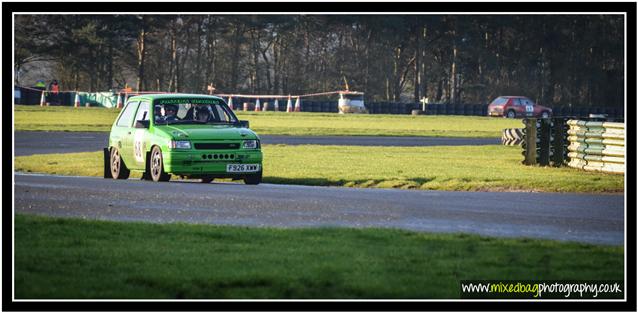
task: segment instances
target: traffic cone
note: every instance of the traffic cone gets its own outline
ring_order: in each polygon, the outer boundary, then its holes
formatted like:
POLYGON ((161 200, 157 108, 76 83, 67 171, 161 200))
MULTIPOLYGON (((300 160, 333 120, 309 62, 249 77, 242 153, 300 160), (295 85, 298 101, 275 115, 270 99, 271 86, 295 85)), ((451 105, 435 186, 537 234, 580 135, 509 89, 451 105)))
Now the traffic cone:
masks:
POLYGON ((297 97, 296 104, 295 102, 295 107, 294 111, 297 112, 301 112, 301 102, 300 97, 297 97))
POLYGON ((269 104, 268 102, 264 102, 263 111, 268 111, 269 104))
POLYGON ((287 112, 289 113, 292 112, 292 104, 291 99, 289 96, 287 103, 286 113, 287 112))
MULTIPOLYGON (((79 108, 80 106, 80 99, 79 94, 77 91, 75 94, 74 106, 75 108, 79 108)), ((88 103, 87 101, 87 105, 88 107, 88 103)))
POLYGON ((46 102, 45 97, 45 91, 42 91, 41 99, 40 104, 41 107, 45 106, 46 102))
POLYGON ((121 94, 118 93, 117 98, 117 103, 116 107, 119 109, 122 109, 123 105, 121 94))
POLYGON ((230 109, 230 110, 234 110, 232 99, 232 97, 229 97, 228 100, 228 105, 230 109))
POLYGON ((274 111, 277 112, 279 111, 279 106, 278 99, 275 99, 274 106, 274 111))
POLYGON ((243 104, 243 111, 248 111, 248 104, 249 103, 245 102, 243 104))
POLYGON ((261 107, 259 98, 257 98, 256 101, 255 106, 255 110, 253 111, 257 112, 261 111, 261 107))

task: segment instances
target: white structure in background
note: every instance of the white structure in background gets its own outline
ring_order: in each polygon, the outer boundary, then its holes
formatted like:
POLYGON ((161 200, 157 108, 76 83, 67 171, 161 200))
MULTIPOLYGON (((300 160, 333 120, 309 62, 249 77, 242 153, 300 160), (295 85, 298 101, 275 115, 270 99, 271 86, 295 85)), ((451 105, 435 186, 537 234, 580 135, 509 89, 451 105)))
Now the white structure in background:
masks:
POLYGON ((346 90, 347 91, 339 91, 339 95, 338 106, 340 114, 349 113, 369 113, 365 107, 364 103, 363 92, 350 91, 346 90))

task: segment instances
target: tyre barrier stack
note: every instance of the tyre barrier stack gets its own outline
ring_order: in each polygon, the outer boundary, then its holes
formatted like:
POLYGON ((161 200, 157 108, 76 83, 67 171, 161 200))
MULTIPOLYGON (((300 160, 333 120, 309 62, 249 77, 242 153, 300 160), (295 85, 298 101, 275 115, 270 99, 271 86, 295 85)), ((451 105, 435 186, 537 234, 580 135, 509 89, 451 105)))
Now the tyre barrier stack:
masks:
POLYGON ((552 118, 527 118, 522 121, 524 125, 523 134, 522 153, 524 157, 523 164, 528 165, 535 165, 560 167, 566 165, 567 155, 567 143, 566 122, 569 118, 561 117, 554 117, 552 118))
POLYGON ((598 171, 608 173, 612 173, 625 174, 625 123, 574 120, 570 120, 566 122, 571 127, 567 130, 569 143, 568 150, 568 156, 570 159, 568 166, 581 169, 588 171, 598 171))
POLYGON ((524 140, 524 135, 523 128, 509 128, 507 129, 503 129, 502 132, 501 142, 503 145, 512 146, 521 146, 524 140))

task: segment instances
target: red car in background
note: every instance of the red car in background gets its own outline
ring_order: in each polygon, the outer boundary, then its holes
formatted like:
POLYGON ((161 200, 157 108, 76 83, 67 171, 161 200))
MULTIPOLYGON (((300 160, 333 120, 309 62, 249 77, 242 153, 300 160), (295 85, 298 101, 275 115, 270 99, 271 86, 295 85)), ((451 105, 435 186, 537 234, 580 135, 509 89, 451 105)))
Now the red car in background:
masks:
POLYGON ((508 118, 525 117, 547 118, 551 116, 552 112, 552 109, 535 103, 529 98, 521 96, 500 96, 492 101, 488 106, 488 116, 503 116, 508 118))

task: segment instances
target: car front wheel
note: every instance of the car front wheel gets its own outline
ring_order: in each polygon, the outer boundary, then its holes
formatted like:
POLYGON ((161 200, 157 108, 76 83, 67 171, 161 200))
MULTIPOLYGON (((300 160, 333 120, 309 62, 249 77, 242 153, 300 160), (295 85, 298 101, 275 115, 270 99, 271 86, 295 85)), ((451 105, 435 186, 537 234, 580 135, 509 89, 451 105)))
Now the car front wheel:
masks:
POLYGON ((515 118, 516 116, 516 115, 515 111, 511 110, 510 109, 507 113, 506 117, 509 118, 515 118))
POLYGON ((162 153, 159 147, 154 146, 151 153, 151 157, 149 161, 150 163, 150 172, 152 180, 156 182, 161 181, 169 181, 171 176, 171 175, 166 173, 163 168, 163 160, 162 153))
POLYGON ((244 180, 245 184, 250 185, 257 185, 261 183, 262 179, 262 172, 259 172, 259 173, 251 175, 244 177, 244 180))
POLYGON ((129 169, 126 166, 124 162, 121 157, 119 150, 117 148, 113 147, 110 154, 110 166, 111 174, 113 179, 126 179, 129 177, 130 173, 129 169))

